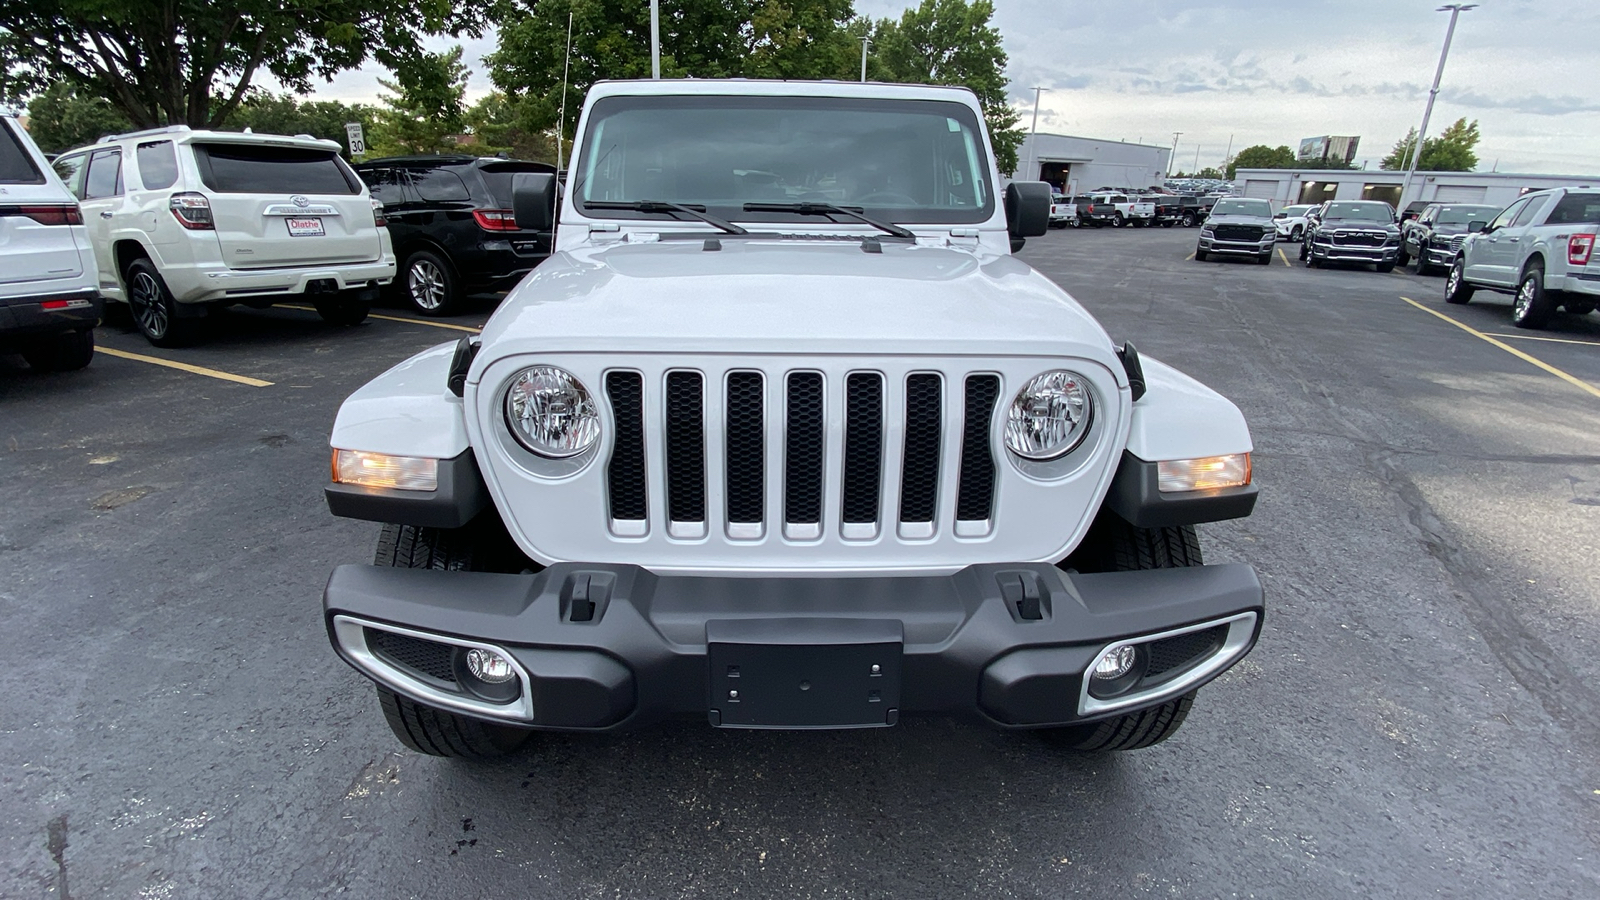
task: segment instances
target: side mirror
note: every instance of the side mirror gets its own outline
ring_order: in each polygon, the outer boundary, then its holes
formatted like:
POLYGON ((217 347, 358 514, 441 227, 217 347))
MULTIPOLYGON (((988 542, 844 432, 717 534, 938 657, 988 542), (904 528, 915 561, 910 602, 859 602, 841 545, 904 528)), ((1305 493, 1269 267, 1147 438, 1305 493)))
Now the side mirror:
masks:
POLYGON ((1284 212, 1278 212, 1272 217, 1275 219, 1285 219, 1289 216, 1284 212))
POLYGON ((1023 182, 1013 181, 1006 188, 1004 198, 1007 226, 1014 248, 1019 247, 1018 240, 1048 234, 1050 201, 1050 184, 1043 182, 1023 182))
POLYGON ((512 180, 512 206, 517 227, 524 230, 549 231, 554 228, 557 195, 558 191, 556 175, 549 173, 515 173, 512 180))
POLYGON ((1487 229, 1488 223, 1484 221, 1472 221, 1468 223, 1467 229, 1469 233, 1483 232, 1487 229))

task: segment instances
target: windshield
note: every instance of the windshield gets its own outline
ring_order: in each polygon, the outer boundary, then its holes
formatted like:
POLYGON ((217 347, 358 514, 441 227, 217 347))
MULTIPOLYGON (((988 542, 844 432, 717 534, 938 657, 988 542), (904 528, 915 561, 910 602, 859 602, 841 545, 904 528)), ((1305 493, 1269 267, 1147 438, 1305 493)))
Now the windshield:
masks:
POLYGON ((1492 219, 1499 210, 1499 207, 1483 206, 1453 206, 1442 208, 1434 224, 1448 225, 1467 224, 1473 221, 1482 221, 1486 222, 1492 219))
POLYGON ((659 215, 634 211, 585 209, 589 202, 663 201, 706 206, 706 212, 729 220, 790 222, 817 219, 786 211, 745 212, 744 204, 814 202, 861 208, 868 216, 896 223, 978 223, 990 218, 994 202, 986 178, 991 170, 978 120, 966 105, 947 101, 735 96, 680 96, 676 97, 607 97, 595 103, 589 115, 584 143, 574 168, 574 202, 590 216, 660 219, 659 215))
POLYGON ((1326 219, 1364 221, 1380 223, 1392 223, 1394 218, 1392 209, 1385 203, 1335 202, 1330 204, 1324 217, 1326 219))
POLYGON ((1237 199, 1225 199, 1217 201, 1212 210, 1212 215, 1236 215, 1270 217, 1271 213, 1270 202, 1263 200, 1237 199))
POLYGON ((1285 208, 1281 211, 1290 217, 1298 217, 1303 216, 1313 207, 1309 205, 1296 205, 1284 207, 1285 208))

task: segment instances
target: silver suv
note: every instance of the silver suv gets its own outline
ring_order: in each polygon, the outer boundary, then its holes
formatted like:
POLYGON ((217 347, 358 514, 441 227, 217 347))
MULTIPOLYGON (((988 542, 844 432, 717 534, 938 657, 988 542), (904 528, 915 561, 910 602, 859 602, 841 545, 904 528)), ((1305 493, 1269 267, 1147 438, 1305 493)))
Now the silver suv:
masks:
POLYGON ((199 320, 218 307, 242 303, 260 309, 280 302, 309 300, 327 322, 348 326, 364 321, 379 287, 392 281, 397 270, 380 203, 372 200, 364 183, 339 156, 339 144, 302 135, 294 137, 192 130, 183 125, 107 137, 94 145, 65 153, 54 162, 57 171, 79 200, 99 261, 99 286, 108 298, 127 301, 145 338, 159 346, 179 345, 192 339, 199 320))
POLYGON ((102 302, 96 286, 96 263, 78 205, 15 118, 0 112, 0 353, 18 352, 37 370, 67 370, 84 368, 94 355, 93 329, 100 315, 102 302))
POLYGON ((1446 302, 1460 304, 1468 303, 1477 288, 1514 294, 1513 323, 1522 328, 1543 328, 1559 307, 1578 316, 1593 312, 1600 301, 1600 260, 1593 251, 1600 228, 1600 189, 1558 188, 1530 193, 1500 212, 1477 233, 1468 236, 1452 263, 1445 290, 1446 302))

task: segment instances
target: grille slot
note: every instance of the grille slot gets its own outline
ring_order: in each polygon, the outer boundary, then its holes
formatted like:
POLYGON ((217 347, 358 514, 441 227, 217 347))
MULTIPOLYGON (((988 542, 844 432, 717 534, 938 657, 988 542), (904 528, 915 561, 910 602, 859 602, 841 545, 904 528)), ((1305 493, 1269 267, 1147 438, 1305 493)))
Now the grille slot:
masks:
POLYGON ((647 519, 647 493, 645 473, 642 388, 642 375, 634 372, 610 372, 606 378, 607 395, 613 411, 615 435, 613 452, 608 471, 610 514, 613 521, 643 521, 647 519))
POLYGON ((455 685, 456 681, 453 662, 454 647, 449 645, 373 628, 365 628, 365 634, 368 648, 375 654, 394 664, 433 679, 455 685))
POLYGON ((999 380, 996 375, 970 375, 966 380, 964 428, 957 510, 957 521, 985 521, 991 518, 995 473, 995 463, 990 444, 990 423, 999 389, 999 380))
POLYGON ((1178 635, 1153 642, 1148 647, 1149 658, 1145 678, 1151 678, 1185 667, 1200 657, 1207 655, 1219 647, 1225 638, 1228 630, 1228 625, 1219 625, 1210 628, 1178 635))
POLYGON ((728 523, 760 525, 764 520, 764 424, 763 377, 759 372, 739 371, 728 374, 726 402, 726 441, 727 517, 728 523))
POLYGON ((670 523, 703 523, 706 519, 704 412, 703 378, 699 372, 673 371, 667 374, 665 407, 667 507, 670 523))
POLYGON ((901 523, 927 523, 927 533, 918 536, 931 536, 937 500, 940 460, 942 387, 940 376, 932 373, 916 373, 907 377, 905 436, 900 511, 901 523))
POLYGON ((879 519, 883 456, 883 378, 875 373, 854 373, 846 378, 846 407, 843 461, 842 520, 847 525, 876 525, 879 519))
POLYGON ((1215 235, 1218 240, 1239 242, 1252 242, 1260 240, 1265 232, 1261 227, 1246 225, 1219 225, 1214 230, 1215 235))
POLYGON ((820 523, 823 497, 824 446, 825 434, 823 384, 822 374, 814 372, 797 372, 789 375, 787 381, 785 452, 785 523, 795 525, 820 523))

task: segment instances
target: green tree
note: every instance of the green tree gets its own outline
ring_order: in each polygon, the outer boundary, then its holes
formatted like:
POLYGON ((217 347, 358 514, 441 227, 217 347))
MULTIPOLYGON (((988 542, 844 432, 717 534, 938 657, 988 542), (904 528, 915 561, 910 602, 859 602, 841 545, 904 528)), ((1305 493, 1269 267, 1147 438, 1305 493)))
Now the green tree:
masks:
MULTIPOLYGON (((1469 121, 1463 116, 1436 137, 1424 140, 1417 166, 1418 171, 1473 171, 1479 162, 1474 149, 1481 139, 1477 120, 1469 121)), ((1417 129, 1411 129, 1405 138, 1397 142, 1389 154, 1380 163, 1380 168, 1388 170, 1403 170, 1409 165, 1411 152, 1416 143, 1417 129)))
POLYGON ((107 100, 81 92, 65 82, 55 82, 33 98, 27 107, 30 135, 45 153, 57 153, 92 142, 104 135, 131 130, 131 122, 107 100))
POLYGON ((0 7, 0 95, 32 95, 61 80, 86 96, 107 98, 136 128, 178 123, 213 128, 225 123, 247 96, 254 80, 265 72, 295 92, 309 92, 312 77, 325 78, 373 59, 399 73, 423 56, 422 36, 439 33, 479 35, 496 0, 233 0, 221 6, 205 0, 6 0, 0 7))
MULTIPOLYGON (((845 29, 854 16, 851 0, 661 0, 661 72, 665 78, 851 78, 859 46, 845 29)), ((589 86, 601 78, 641 78, 650 76, 649 4, 640 0, 515 0, 520 11, 501 26, 499 48, 489 59, 491 79, 512 100, 508 115, 524 133, 535 134, 558 127, 562 95, 569 12, 572 18, 570 70, 567 74, 565 137, 571 136, 576 110, 589 86)))
POLYGON ((344 146, 347 142, 346 123, 360 123, 368 134, 378 129, 379 109, 361 104, 348 105, 337 101, 319 101, 301 100, 290 94, 274 95, 258 91, 245 99, 229 122, 230 130, 249 128, 256 133, 293 135, 304 134, 335 141, 344 146))
POLYGON ((1226 178, 1232 181, 1238 168, 1257 169, 1275 169, 1292 168, 1297 165, 1296 155, 1287 145, 1274 148, 1265 145, 1255 145, 1241 150, 1226 166, 1226 178))
POLYGON ((381 128, 375 137, 374 152, 386 155, 400 153, 438 153, 455 147, 453 136, 463 132, 466 126, 464 98, 469 72, 461 61, 463 49, 458 45, 448 52, 425 54, 398 71, 393 81, 380 79, 380 84, 393 94, 379 98, 385 106, 378 112, 381 128))
POLYGON ((1002 47, 1000 31, 990 24, 995 8, 990 0, 923 0, 918 7, 906 10, 898 21, 881 20, 874 29, 875 52, 870 74, 883 80, 965 86, 976 92, 986 117, 1000 171, 1009 175, 1017 170, 1018 149, 1026 134, 1019 127, 1020 115, 1008 100, 1005 68, 1009 58, 1002 47))

